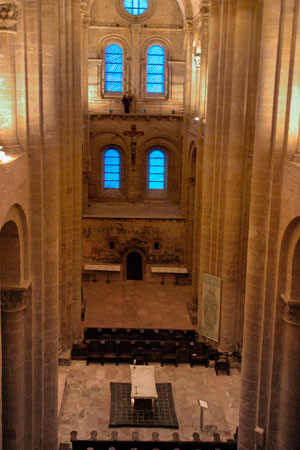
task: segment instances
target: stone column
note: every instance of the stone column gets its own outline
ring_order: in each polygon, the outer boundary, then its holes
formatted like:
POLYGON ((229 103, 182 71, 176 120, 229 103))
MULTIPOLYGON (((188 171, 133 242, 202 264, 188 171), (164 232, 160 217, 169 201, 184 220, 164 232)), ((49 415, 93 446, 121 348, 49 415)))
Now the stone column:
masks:
POLYGON ((281 296, 285 304, 283 318, 283 339, 281 357, 281 369, 280 398, 278 424, 278 429, 277 442, 279 450, 292 449, 300 448, 300 430, 299 426, 300 408, 300 385, 299 381, 300 367, 300 301, 294 301, 289 299, 285 296, 281 296))
MULTIPOLYGON (((252 450, 254 446, 254 430, 257 425, 264 430, 268 441, 266 447, 273 449, 271 440, 274 434, 277 399, 276 387, 278 386, 278 368, 281 355, 277 354, 275 334, 277 325, 275 313, 278 295, 276 290, 280 239, 280 205, 281 185, 280 180, 286 147, 286 123, 289 92, 289 72, 291 65, 290 55, 293 29, 291 25, 295 7, 295 1, 275 2, 271 0, 264 0, 263 4, 258 2, 254 45, 257 71, 251 92, 255 94, 255 114, 252 119, 253 127, 253 163, 251 185, 245 302, 243 345, 243 358, 241 380, 238 450, 252 450)), ((285 444, 280 450, 288 448, 285 444)))
POLYGON ((140 46, 140 41, 141 25, 134 22, 131 26, 131 36, 132 44, 131 48, 132 54, 132 69, 131 84, 130 88, 134 97, 133 101, 141 97, 140 74, 140 64, 139 60, 140 46))
POLYGON ((16 78, 15 55, 15 38, 17 27, 17 7, 16 3, 0 3, 0 145, 4 146, 4 151, 11 156, 21 151, 18 139, 17 126, 16 91, 16 78))
POLYGON ((193 253, 192 286, 192 303, 191 308, 197 317, 199 280, 199 266, 201 233, 200 229, 201 223, 202 199, 203 156, 205 130, 206 110, 207 88, 207 70, 208 34, 209 8, 207 4, 207 0, 203 0, 200 10, 201 18, 201 49, 199 99, 199 109, 198 114, 200 119, 198 128, 197 145, 196 170, 195 195, 194 220, 193 253))
MULTIPOLYGON (((241 300, 238 295, 239 281, 241 272, 245 271, 246 261, 240 258, 240 247, 245 244, 240 241, 240 235, 242 204, 241 194, 244 184, 248 181, 243 179, 244 162, 247 158, 247 153, 244 146, 247 132, 247 87, 249 76, 250 52, 252 41, 252 22, 254 9, 252 0, 237 0, 235 10, 234 50, 232 56, 232 70, 228 69, 228 75, 231 79, 231 93, 230 100, 231 106, 228 112, 229 118, 229 127, 226 182, 225 188, 226 206, 224 215, 222 274, 222 319, 220 333, 220 342, 222 347, 229 349, 235 343, 235 334, 236 308, 241 300)), ((227 138, 224 130, 224 143, 227 138)))
POLYGON ((1 317, 2 339, 2 417, 3 439, 2 446, 3 450, 24 450, 24 443, 25 401, 25 323, 24 321, 26 304, 27 290, 15 288, 1 289, 1 317))
POLYGON ((184 96, 185 100, 184 109, 183 134, 182 169, 182 181, 181 206, 182 212, 186 212, 187 206, 188 175, 188 131, 190 119, 191 105, 191 85, 193 57, 193 44, 194 30, 192 22, 189 20, 185 20, 185 54, 186 60, 185 83, 185 92, 184 96))
POLYGON ((82 144, 84 136, 83 129, 82 89, 81 66, 81 61, 82 55, 81 50, 82 34, 82 23, 80 13, 80 0, 72 1, 73 35, 73 51, 72 55, 73 63, 73 122, 74 126, 73 149, 73 237, 73 277, 72 308, 73 312, 72 319, 72 342, 77 342, 82 339, 81 316, 81 276, 82 270, 81 247, 82 223, 82 144))
POLYGON ((81 56, 82 37, 81 35, 82 25, 80 5, 84 5, 78 0, 70 2, 60 1, 59 12, 59 19, 61 32, 60 37, 60 80, 62 101, 60 105, 61 129, 61 146, 60 209, 61 220, 60 233, 60 326, 60 343, 59 348, 63 347, 64 350, 70 349, 73 343, 80 337, 81 331, 80 321, 81 317, 81 234, 82 176, 82 152, 83 120, 81 98, 82 87, 81 82, 82 63, 81 56))
POLYGON ((83 159, 82 163, 83 167, 83 184, 82 201, 83 207, 86 207, 88 203, 88 175, 91 169, 90 142, 90 123, 88 111, 88 44, 89 24, 90 20, 87 9, 85 1, 81 1, 81 8, 82 30, 81 48, 82 54, 81 62, 82 82, 82 99, 84 120, 83 139, 83 159))

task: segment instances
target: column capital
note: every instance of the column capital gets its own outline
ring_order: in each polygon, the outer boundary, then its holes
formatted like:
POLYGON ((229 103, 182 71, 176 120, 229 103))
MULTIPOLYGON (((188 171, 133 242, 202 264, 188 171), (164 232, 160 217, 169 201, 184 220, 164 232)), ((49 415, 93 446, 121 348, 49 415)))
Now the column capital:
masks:
POLYGON ((80 0, 80 11, 81 17, 85 26, 89 26, 90 19, 88 13, 88 5, 87 1, 83 0, 80 0))
POLYGON ((209 6, 207 5, 202 5, 200 8, 200 14, 203 15, 208 15, 209 13, 209 6))
POLYGON ((15 287, 5 288, 1 289, 1 312, 11 313, 21 311, 25 309, 26 307, 28 293, 28 289, 15 287))
POLYGON ((190 32, 194 31, 194 26, 192 20, 189 19, 185 20, 184 25, 184 27, 185 31, 190 32))
POLYGON ((283 317, 283 321, 292 325, 300 326, 300 301, 290 299, 286 294, 282 294, 281 297, 284 303, 283 317))
POLYGON ((14 3, 0 3, 0 31, 16 31, 17 27, 17 20, 18 6, 16 2, 14 3))

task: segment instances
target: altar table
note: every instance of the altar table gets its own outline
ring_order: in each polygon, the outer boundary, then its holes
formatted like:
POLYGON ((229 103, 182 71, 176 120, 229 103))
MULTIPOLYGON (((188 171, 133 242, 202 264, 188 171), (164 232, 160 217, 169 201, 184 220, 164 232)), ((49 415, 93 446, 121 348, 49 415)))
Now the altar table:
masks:
POLYGON ((131 404, 134 409, 149 409, 154 407, 154 400, 158 398, 155 382, 154 371, 154 366, 130 365, 131 373, 131 404))

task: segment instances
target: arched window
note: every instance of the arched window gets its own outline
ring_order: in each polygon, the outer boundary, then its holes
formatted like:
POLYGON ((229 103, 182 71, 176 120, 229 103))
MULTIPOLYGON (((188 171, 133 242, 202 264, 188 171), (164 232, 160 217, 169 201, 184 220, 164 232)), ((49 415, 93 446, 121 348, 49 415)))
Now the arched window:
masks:
POLYGON ((165 161, 165 155, 163 151, 154 149, 150 152, 148 158, 148 189, 163 190, 165 189, 165 170, 166 166, 165 161))
POLYGON ((124 7, 127 12, 133 15, 138 15, 142 14, 147 10, 148 6, 148 0, 124 0, 124 7))
POLYGON ((123 88, 123 52, 121 47, 117 44, 111 44, 106 47, 105 52, 105 92, 122 92, 123 88))
POLYGON ((147 56, 147 85, 146 89, 147 93, 158 93, 163 94, 165 90, 164 80, 165 76, 165 53, 164 48, 158 45, 153 45, 148 49, 147 56))
POLYGON ((119 152, 115 149, 110 148, 105 151, 104 156, 104 189, 120 189, 120 156, 119 152))

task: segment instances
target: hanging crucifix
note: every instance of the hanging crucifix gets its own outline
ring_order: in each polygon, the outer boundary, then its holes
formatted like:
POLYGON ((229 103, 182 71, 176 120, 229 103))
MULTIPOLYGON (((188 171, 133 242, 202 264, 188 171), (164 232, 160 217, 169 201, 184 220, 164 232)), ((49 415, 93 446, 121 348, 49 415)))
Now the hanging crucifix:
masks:
POLYGON ((133 124, 130 131, 125 131, 123 132, 125 136, 130 136, 131 138, 131 159, 132 165, 135 165, 136 151, 136 137, 144 135, 144 132, 142 131, 137 131, 136 129, 136 125, 133 124))

